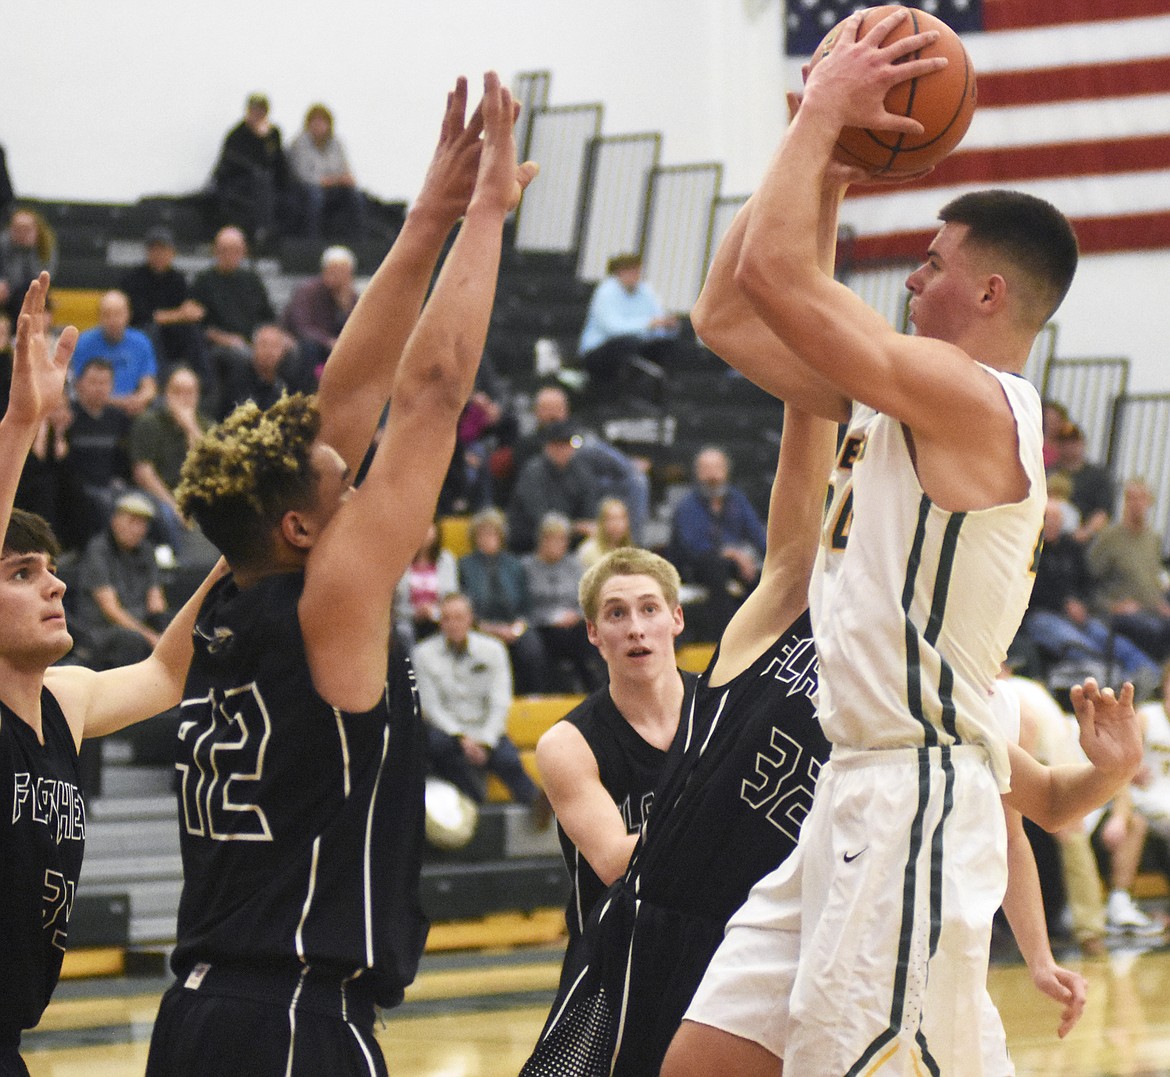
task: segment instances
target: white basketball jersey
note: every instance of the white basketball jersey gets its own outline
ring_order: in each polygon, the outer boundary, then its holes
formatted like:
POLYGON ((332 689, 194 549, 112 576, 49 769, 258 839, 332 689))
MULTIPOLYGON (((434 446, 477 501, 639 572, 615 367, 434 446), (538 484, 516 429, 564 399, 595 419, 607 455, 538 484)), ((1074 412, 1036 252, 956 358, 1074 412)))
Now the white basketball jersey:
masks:
POLYGON ((861 749, 980 743, 986 748, 1002 791, 1008 788, 1009 767, 1004 739, 988 703, 996 675, 1025 612, 1031 592, 1046 494, 1041 447, 1041 408, 1036 390, 1022 378, 985 368, 998 379, 1016 419, 1019 457, 1031 487, 1021 502, 965 513, 947 512, 931 502, 919 483, 900 423, 857 403, 832 478, 832 498, 810 587, 810 604, 821 669, 819 711, 824 731, 832 744, 861 749))
POLYGON ((1150 702, 1139 709, 1144 725, 1144 745, 1143 770, 1148 771, 1149 781, 1143 786, 1131 785, 1130 792, 1135 809, 1149 819, 1163 819, 1170 814, 1170 723, 1164 702, 1150 702))

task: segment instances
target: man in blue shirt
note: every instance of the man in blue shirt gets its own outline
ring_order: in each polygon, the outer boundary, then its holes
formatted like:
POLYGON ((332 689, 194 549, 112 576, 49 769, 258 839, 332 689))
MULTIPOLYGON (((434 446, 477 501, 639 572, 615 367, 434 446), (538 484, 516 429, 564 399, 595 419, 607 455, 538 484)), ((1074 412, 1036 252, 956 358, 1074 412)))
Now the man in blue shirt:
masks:
POLYGON ((711 641, 718 640, 731 617, 758 580, 767 535, 761 519, 742 490, 730 484, 730 462, 726 453, 718 447, 708 445, 696 455, 694 463, 694 485, 679 502, 674 512, 671 541, 671 558, 685 581, 703 586, 707 592, 706 601, 688 619, 698 638, 711 641))
POLYGON ((114 372, 114 393, 111 403, 132 417, 140 414, 157 395, 157 360, 151 340, 141 331, 130 327, 130 306, 127 296, 120 291, 112 290, 104 294, 99 305, 99 325, 80 334, 72 361, 72 374, 75 381, 90 360, 101 357, 110 361, 114 372))
POLYGON ((650 285, 642 279, 642 259, 637 253, 615 255, 607 265, 607 277, 598 284, 593 294, 578 347, 579 362, 589 374, 594 391, 632 367, 652 377, 659 384, 662 380, 661 362, 668 358, 679 330, 678 317, 667 312, 650 285))

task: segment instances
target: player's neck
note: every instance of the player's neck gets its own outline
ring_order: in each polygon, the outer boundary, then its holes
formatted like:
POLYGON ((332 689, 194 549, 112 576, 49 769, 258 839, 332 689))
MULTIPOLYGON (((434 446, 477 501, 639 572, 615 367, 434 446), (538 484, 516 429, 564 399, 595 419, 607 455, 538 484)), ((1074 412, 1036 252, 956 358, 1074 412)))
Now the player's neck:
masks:
POLYGON ((44 681, 44 669, 31 670, 16 668, 11 661, 0 657, 0 699, 6 710, 13 714, 32 729, 40 742, 44 743, 42 728, 41 691, 44 681))
POLYGON ((648 679, 611 679, 609 691, 612 699, 619 712, 648 741, 664 748, 669 745, 677 728, 684 696, 684 685, 678 670, 673 666, 656 677, 648 679))

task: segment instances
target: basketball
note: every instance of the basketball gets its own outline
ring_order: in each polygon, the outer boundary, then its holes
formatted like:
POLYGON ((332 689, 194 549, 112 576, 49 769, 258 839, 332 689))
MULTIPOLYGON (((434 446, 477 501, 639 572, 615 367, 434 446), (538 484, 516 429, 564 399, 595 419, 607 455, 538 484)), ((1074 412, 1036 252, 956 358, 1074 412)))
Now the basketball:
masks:
MULTIPOLYGON (((937 17, 908 6, 910 16, 891 32, 884 44, 927 30, 939 30, 940 39, 925 49, 909 54, 907 60, 945 56, 949 62, 944 69, 895 85, 884 98, 887 111, 914 118, 925 127, 921 135, 847 127, 839 135, 835 153, 840 161, 862 167, 879 176, 908 176, 937 165, 958 145, 969 127, 976 105, 976 76, 969 56, 958 35, 937 17)), ((868 31, 878 21, 898 9, 900 5, 883 5, 865 10, 858 37, 868 31)), ((824 38, 812 57, 812 66, 834 46, 842 24, 838 23, 824 38)))

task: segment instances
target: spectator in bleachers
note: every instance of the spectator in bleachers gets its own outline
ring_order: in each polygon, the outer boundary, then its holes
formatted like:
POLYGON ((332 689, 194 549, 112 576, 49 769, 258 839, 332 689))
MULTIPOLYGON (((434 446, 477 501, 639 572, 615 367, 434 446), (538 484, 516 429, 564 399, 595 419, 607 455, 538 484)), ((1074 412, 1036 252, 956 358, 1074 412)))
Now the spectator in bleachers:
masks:
POLYGON ((1050 399, 1042 400, 1043 461, 1046 470, 1050 468, 1057 462, 1058 452, 1057 439, 1061 430, 1070 420, 1068 412, 1064 405, 1057 401, 1050 399))
POLYGON ((299 216, 299 194, 293 181, 283 147, 279 128, 269 120, 270 105, 266 95, 255 93, 248 96, 244 117, 225 137, 212 177, 221 221, 241 227, 259 247, 264 247, 279 233, 293 230, 299 216))
POLYGON ((550 423, 541 429, 542 452, 526 463, 516 478, 508 505, 510 548, 516 553, 529 553, 535 548, 539 522, 547 511, 559 511, 570 519, 575 536, 582 537, 593 532, 599 494, 593 473, 576 455, 583 439, 571 420, 550 423))
POLYGON ((354 285, 356 259, 352 251, 342 246, 331 246, 321 256, 320 275, 303 282, 296 287, 283 313, 283 325, 296 339, 302 362, 312 375, 312 384, 305 387, 307 391, 314 392, 322 369, 358 299, 358 293, 354 285))
POLYGON ((1148 517, 1155 500, 1149 487, 1142 479, 1132 479, 1125 484, 1121 518, 1103 530, 1089 549, 1089 568, 1093 578, 1098 605, 1104 615, 1111 617, 1116 630, 1131 638, 1144 651, 1160 662, 1170 657, 1170 602, 1167 597, 1162 559, 1163 536, 1149 525, 1148 517))
POLYGON ((212 424, 200 409, 201 388, 197 375, 188 367, 179 366, 172 369, 166 380, 161 406, 149 409, 135 419, 130 431, 131 472, 134 484, 150 498, 159 513, 158 536, 182 559, 189 544, 191 530, 180 514, 173 492, 179 484, 181 467, 188 451, 212 424))
POLYGON ((675 350, 679 327, 678 317, 668 312, 652 287, 642 277, 643 259, 636 252, 612 256, 607 265, 607 275, 594 289, 578 346, 578 362, 589 375, 591 396, 608 390, 616 380, 635 368, 655 380, 659 397, 664 375, 663 367, 675 350))
POLYGON ((586 570, 612 550, 635 545, 630 526, 630 515, 625 502, 616 497, 605 497, 600 503, 594 533, 583 541, 575 552, 586 570))
POLYGON ((1071 494, 1069 499, 1079 513, 1080 523, 1075 532, 1077 540, 1083 543, 1089 542, 1107 526, 1114 511, 1115 495, 1113 480, 1107 469, 1086 459, 1086 438, 1080 427, 1071 421, 1063 424, 1057 434, 1055 442, 1057 453, 1056 460, 1048 469, 1049 475, 1058 474, 1066 476, 1071 481, 1071 494))
POLYGON ((1128 638, 1115 632, 1091 612, 1091 580, 1084 548, 1074 536, 1063 529, 1064 517, 1060 501, 1050 496, 1045 511, 1042 549, 1038 560, 1030 603, 1023 624, 1024 630, 1050 662, 1064 662, 1074 666, 1068 683, 1093 675, 1119 688, 1122 680, 1133 680, 1139 699, 1147 696, 1157 687, 1160 678, 1157 664, 1128 638), (1120 676, 1109 675, 1115 664, 1120 676))
POLYGON ((250 352, 250 340, 257 326, 274 320, 275 315, 267 289, 258 274, 244 264, 248 254, 247 240, 240 228, 229 226, 220 229, 214 240, 214 264, 196 275, 192 284, 192 296, 206 311, 203 327, 206 342, 212 353, 213 367, 218 374, 221 365, 229 364, 232 358, 247 359, 250 352))
POLYGON ((130 327, 130 305, 127 297, 122 291, 112 290, 105 293, 99 301, 99 325, 80 333, 72 361, 72 373, 75 381, 91 359, 101 357, 110 361, 114 374, 114 390, 111 402, 132 417, 141 414, 158 395, 158 368, 156 354, 149 338, 141 331, 130 327))
POLYGON ((730 482, 731 462, 724 449, 708 445, 698 452, 693 463, 694 483, 674 509, 670 544, 671 558, 685 582, 701 585, 708 595, 690 617, 697 639, 718 640, 736 610, 758 581, 766 535, 762 521, 745 494, 730 482))
POLYGON ((128 488, 131 479, 128 449, 128 439, 132 421, 126 413, 112 404, 114 378, 112 365, 105 358, 97 358, 88 363, 75 382, 70 421, 65 433, 69 451, 62 461, 62 478, 70 509, 65 514, 63 536, 68 548, 81 548, 107 524, 116 498, 128 488))
POLYGON ((485 390, 477 387, 468 401, 460 418, 451 462, 439 498, 440 512, 445 515, 461 515, 476 512, 493 504, 494 482, 491 467, 492 456, 498 445, 498 431, 502 430, 507 421, 504 407, 485 390))
POLYGON ((335 134, 333 115, 327 107, 319 103, 311 105, 306 114, 304 126, 289 148, 289 162, 295 178, 301 186, 305 205, 305 231, 310 238, 319 239, 325 234, 343 236, 355 241, 363 234, 365 222, 365 206, 362 194, 358 188, 343 144, 335 134))
POLYGON ((576 683, 556 685, 563 691, 589 693, 606 683, 594 647, 590 642, 578 598, 579 585, 585 570, 579 559, 570 549, 572 525, 568 517, 558 512, 548 512, 541 519, 535 552, 523 557, 532 621, 540 637, 552 672, 553 662, 564 662, 571 670, 576 683))
POLYGON ((429 768, 480 804, 486 799, 486 774, 495 774, 504 782, 515 801, 534 807, 539 798, 539 789, 525 771, 517 749, 506 733, 507 716, 513 700, 512 680, 507 650, 500 641, 474 629, 472 604, 464 594, 452 593, 443 598, 440 609, 440 632, 416 645, 411 655, 416 677, 421 711, 426 727, 429 768))
POLYGON ((176 247, 172 233, 166 228, 158 227, 150 230, 145 237, 146 261, 125 271, 119 287, 127 295, 131 310, 131 326, 144 332, 152 339, 163 373, 172 366, 182 364, 191 366, 206 383, 208 374, 201 324, 206 315, 205 307, 192 297, 186 276, 174 266, 176 247))
POLYGON ((86 664, 98 670, 139 662, 150 654, 169 618, 153 547, 146 537, 155 510, 151 501, 138 492, 129 492, 119 497, 107 527, 94 536, 86 548, 77 569, 76 594, 73 598, 75 612, 70 617, 70 628, 86 655, 86 664))
POLYGON ((53 231, 38 212, 19 205, 12 213, 6 230, 0 234, 0 304, 15 327, 24 297, 30 283, 44 270, 54 273, 57 262, 57 243, 53 231))
POLYGON ((1166 920, 1154 920, 1138 907, 1131 892, 1137 876, 1149 831, 1149 824, 1144 815, 1134 809, 1129 788, 1113 800, 1095 833, 1106 853, 1108 868, 1106 912, 1107 927, 1111 933, 1146 938, 1161 936, 1166 930, 1166 920))
POLYGON ((523 695, 545 692, 548 683, 547 660, 541 639, 531 626, 531 610, 524 567, 519 557, 506 550, 507 528, 504 513, 494 507, 483 510, 472 518, 470 527, 473 550, 458 561, 460 587, 471 601, 479 630, 499 640, 507 646, 511 660, 516 693, 523 695))
POLYGON ((425 539, 401 578, 396 588, 394 608, 394 626, 398 637, 407 649, 438 632, 440 602, 445 596, 458 590, 458 564, 452 552, 444 547, 437 521, 432 521, 425 539))
POLYGON ((226 417, 239 404, 253 399, 264 411, 292 389, 282 375, 281 368, 291 347, 291 340, 280 326, 273 324, 263 324, 254 331, 250 354, 246 362, 233 361, 225 376, 217 413, 219 419, 226 417))
MULTIPOLYGON (((576 423, 576 431, 580 441, 575 456, 592 473, 598 496, 616 496, 626 504, 630 517, 630 528, 634 544, 641 543, 643 530, 649 515, 650 489, 646 472, 648 466, 620 451, 586 427, 576 423)), ((535 425, 532 431, 518 441, 513 451, 512 474, 517 477, 527 462, 542 451, 543 429, 553 422, 571 421, 569 398, 564 389, 556 385, 547 385, 538 390, 534 397, 531 410, 535 425)))

